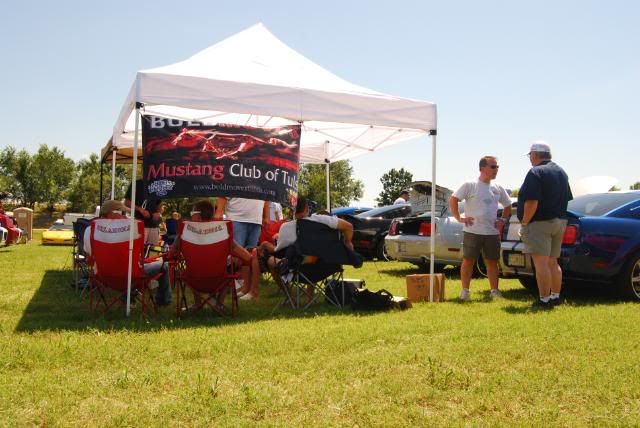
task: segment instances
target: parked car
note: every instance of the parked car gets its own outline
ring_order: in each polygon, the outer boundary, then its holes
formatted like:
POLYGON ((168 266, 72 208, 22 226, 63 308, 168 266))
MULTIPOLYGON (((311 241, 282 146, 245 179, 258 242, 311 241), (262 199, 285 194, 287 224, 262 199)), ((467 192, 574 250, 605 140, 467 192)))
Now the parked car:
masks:
MULTIPOLYGON (((435 217, 435 232, 433 232, 430 212, 414 217, 395 219, 391 224, 388 235, 385 239, 386 251, 389 257, 402 261, 413 263, 423 270, 428 270, 430 262, 430 249, 431 235, 435 233, 435 258, 434 262, 437 270, 447 265, 459 266, 462 262, 463 224, 454 218, 448 207, 444 207, 435 217)), ((460 201, 459 206, 460 215, 464 213, 465 203, 460 201)), ((482 260, 479 260, 478 270, 483 273, 484 269, 482 260)), ((499 208, 496 218, 501 216, 503 210, 499 208)), ((516 202, 511 205, 515 208, 516 202)))
POLYGON ((353 224, 354 230, 353 241, 354 249, 364 256, 375 257, 381 260, 388 260, 384 243, 390 225, 395 218, 408 216, 412 209, 410 205, 405 205, 393 205, 385 206, 373 209, 354 216, 350 215, 343 216, 345 220, 353 224))
POLYGON ((346 215, 356 215, 374 209, 370 207, 338 207, 331 210, 331 214, 342 218, 346 215))
POLYGON ((55 222, 48 230, 43 232, 42 237, 42 245, 73 245, 73 240, 74 234, 72 225, 66 225, 60 222, 61 223, 55 222))
MULTIPOLYGON (((559 263, 563 270, 563 280, 576 283, 601 282, 616 286, 625 296, 640 300, 640 191, 627 191, 590 194, 580 196, 569 202, 568 209, 568 226, 565 230, 559 263)), ((525 288, 537 289, 531 257, 523 252, 523 245, 519 237, 520 224, 515 214, 510 220, 503 233, 500 264, 504 275, 518 278, 525 288)))
POLYGON ((17 225, 14 218, 12 217, 12 213, 6 212, 0 212, 0 226, 2 230, 1 234, 4 236, 6 230, 6 236, 4 240, 3 245, 7 246, 21 242, 22 236, 22 231, 17 225))
MULTIPOLYGON (((435 233, 432 227, 432 220, 431 211, 415 217, 399 218, 394 220, 385 239, 386 252, 390 257, 398 260, 412 263, 424 270, 428 270, 430 259, 430 243, 433 232, 436 236, 435 259, 435 266, 440 269, 446 265, 459 266, 462 260, 463 223, 458 222, 452 215, 447 207, 435 215, 435 233)), ((459 204, 460 213, 464 213, 464 202, 459 204)))

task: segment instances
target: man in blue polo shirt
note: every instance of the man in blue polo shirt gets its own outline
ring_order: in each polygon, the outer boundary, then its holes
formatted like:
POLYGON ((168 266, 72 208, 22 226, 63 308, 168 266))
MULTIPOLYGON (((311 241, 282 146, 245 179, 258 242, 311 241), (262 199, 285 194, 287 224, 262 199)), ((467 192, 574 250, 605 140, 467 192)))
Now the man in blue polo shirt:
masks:
POLYGON ((566 216, 567 205, 569 200, 573 199, 567 175, 563 169, 551 160, 551 150, 549 145, 543 142, 537 142, 532 145, 528 154, 532 167, 527 174, 518 194, 517 216, 521 223, 520 235, 524 244, 524 252, 530 254, 534 264, 540 299, 534 302, 533 308, 549 309, 560 303, 560 294, 562 279, 562 271, 558 263, 564 231, 567 223, 566 216))

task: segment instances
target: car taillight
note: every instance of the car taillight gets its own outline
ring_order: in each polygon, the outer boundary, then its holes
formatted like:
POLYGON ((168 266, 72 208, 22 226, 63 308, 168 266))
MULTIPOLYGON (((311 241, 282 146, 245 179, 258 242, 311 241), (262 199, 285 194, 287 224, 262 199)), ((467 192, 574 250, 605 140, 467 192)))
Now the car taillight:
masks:
POLYGON ((586 244, 590 245, 608 252, 616 252, 625 242, 625 238, 620 236, 610 236, 593 234, 589 234, 584 236, 582 241, 586 244))
POLYGON ((397 228, 398 223, 395 221, 393 221, 390 227, 388 234, 389 236, 393 236, 397 235, 397 228))
POLYGON ((576 243, 578 234, 578 230, 577 226, 573 225, 567 225, 563 236, 562 244, 565 245, 572 245, 576 243))
POLYGON ((430 237, 435 229, 432 229, 432 224, 430 223, 421 223, 418 234, 420 236, 428 236, 430 237))

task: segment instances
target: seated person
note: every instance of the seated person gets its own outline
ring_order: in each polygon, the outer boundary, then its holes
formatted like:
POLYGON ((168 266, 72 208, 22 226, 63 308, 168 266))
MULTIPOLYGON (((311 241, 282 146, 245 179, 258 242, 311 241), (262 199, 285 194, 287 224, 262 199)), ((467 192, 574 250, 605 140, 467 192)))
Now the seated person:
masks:
MULTIPOLYGON (((143 267, 144 273, 148 276, 153 276, 162 272, 162 274, 158 280, 159 285, 156 291, 155 300, 158 305, 162 306, 166 306, 171 303, 172 297, 166 263, 160 260, 156 260, 148 263, 145 262, 143 267)), ((111 219, 122 219, 127 218, 122 212, 130 210, 122 202, 114 200, 108 200, 103 203, 100 208, 100 218, 111 219)), ((84 232, 83 239, 83 249, 87 255, 91 255, 91 238, 90 240, 91 227, 87 227, 84 232)))
POLYGON ((176 212, 173 212, 170 219, 169 217, 165 222, 166 233, 163 238, 165 245, 172 245, 177 235, 178 231, 178 227, 179 221, 181 217, 180 213, 176 212))
POLYGON ((333 229, 339 230, 342 234, 345 246, 353 252, 352 236, 353 238, 353 227, 351 223, 337 217, 333 216, 317 214, 309 215, 310 208, 307 199, 303 196, 299 196, 297 202, 294 220, 287 222, 282 225, 278 234, 277 244, 275 247, 270 243, 266 242, 261 244, 258 250, 258 255, 262 257, 273 277, 280 287, 283 285, 279 269, 280 258, 271 254, 282 253, 283 250, 296 242, 297 238, 296 227, 296 221, 299 219, 304 219, 322 223, 333 229))
MULTIPOLYGON (((244 281, 243 288, 237 293, 241 300, 250 300, 259 297, 259 289, 260 271, 257 258, 252 256, 249 252, 238 244, 233 240, 231 246, 231 253, 237 261, 242 261, 241 271, 244 281)), ((199 202, 194 205, 191 215, 191 220, 195 222, 206 222, 213 221, 214 211, 213 205, 208 201, 204 200, 199 202)), ((170 254, 175 255, 179 254, 180 246, 180 237, 177 236, 171 249, 170 254)), ((224 301, 227 289, 218 296, 218 304, 221 305, 224 301)))

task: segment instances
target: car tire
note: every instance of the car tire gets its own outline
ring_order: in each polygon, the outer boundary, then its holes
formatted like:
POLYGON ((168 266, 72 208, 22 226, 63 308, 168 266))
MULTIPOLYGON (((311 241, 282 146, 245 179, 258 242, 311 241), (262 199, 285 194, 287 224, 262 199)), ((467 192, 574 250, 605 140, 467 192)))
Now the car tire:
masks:
POLYGON ((390 256, 388 254, 385 247, 385 238, 383 235, 380 240, 376 249, 376 258, 380 261, 389 261, 394 259, 390 256))
POLYGON ((633 300, 640 300, 640 252, 632 255, 626 264, 617 280, 617 285, 619 290, 625 298, 633 300))
POLYGON ((537 286, 537 282, 535 277, 520 277, 518 279, 522 286, 528 290, 533 292, 533 291, 537 292, 538 288, 537 286))

